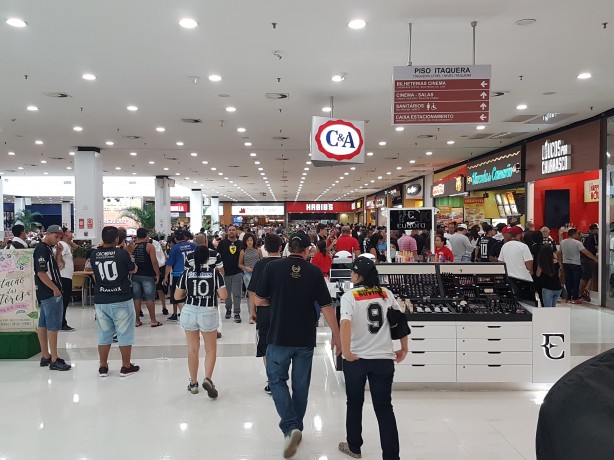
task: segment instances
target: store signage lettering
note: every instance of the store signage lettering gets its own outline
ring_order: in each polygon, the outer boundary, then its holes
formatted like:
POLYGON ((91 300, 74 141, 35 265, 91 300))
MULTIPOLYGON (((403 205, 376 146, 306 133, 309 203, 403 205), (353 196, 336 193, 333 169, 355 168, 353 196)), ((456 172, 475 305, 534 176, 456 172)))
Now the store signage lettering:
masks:
POLYGON ((364 153, 363 149, 364 143, 364 122, 360 121, 353 121, 320 117, 313 117, 312 122, 311 160, 314 166, 319 166, 318 162, 329 166, 333 163, 364 163, 364 153))
POLYGON ((181 213, 189 212, 189 207, 188 203, 171 203, 171 212, 183 212, 181 213))
POLYGON ((461 194, 465 192, 465 180, 463 175, 460 175, 441 183, 437 184, 432 187, 432 197, 450 196, 458 194, 461 194))
POLYGON ((432 196, 434 197, 443 196, 445 193, 445 184, 443 183, 435 185, 434 184, 432 191, 432 196))
POLYGON ((564 351, 554 356, 552 349, 561 347, 565 341, 564 334, 560 333, 542 333, 543 343, 540 345, 544 350, 546 357, 552 360, 557 360, 564 359, 565 355, 564 351), (558 342, 558 345, 554 343, 554 341, 558 342))
POLYGON ((419 183, 411 183, 413 184, 408 184, 406 187, 406 197, 414 197, 421 196, 422 194, 422 185, 419 183))
POLYGON ((284 215, 284 206, 242 206, 236 205, 231 208, 233 216, 240 215, 284 215))
POLYGON ((306 204, 306 210, 308 211, 333 210, 333 204, 331 203, 321 203, 323 204, 317 203, 306 204))
POLYGON ((508 165, 503 169, 498 170, 495 166, 489 171, 485 170, 481 173, 475 172, 469 177, 470 181, 473 185, 485 184, 511 178, 516 171, 515 165, 508 165))
POLYGON ((378 208, 380 208, 386 206, 386 199, 382 197, 383 198, 376 198, 375 206, 378 208))
POLYGON ((542 147, 542 174, 548 174, 571 170, 571 152, 572 154, 571 146, 566 144, 561 139, 553 142, 546 141, 542 147))
POLYGON ((466 188, 469 191, 483 189, 494 186, 508 185, 522 181, 522 159, 521 150, 510 150, 494 155, 485 157, 468 163, 467 168, 468 174, 466 188))
POLYGON ((344 213, 352 211, 352 202, 333 202, 325 203, 313 202, 292 202, 286 204, 285 211, 288 213, 301 213, 310 212, 333 213, 344 213))

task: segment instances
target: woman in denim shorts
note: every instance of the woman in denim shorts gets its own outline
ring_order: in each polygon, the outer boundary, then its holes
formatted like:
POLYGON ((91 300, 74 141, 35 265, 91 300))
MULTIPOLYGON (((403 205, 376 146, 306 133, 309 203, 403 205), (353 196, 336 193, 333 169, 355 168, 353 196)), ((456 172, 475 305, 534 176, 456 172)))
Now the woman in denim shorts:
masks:
POLYGON ((216 361, 217 331, 219 326, 218 305, 218 298, 225 301, 227 294, 223 276, 218 272, 216 267, 208 265, 209 251, 208 246, 198 246, 194 253, 194 265, 184 271, 179 280, 174 295, 176 300, 187 298, 180 317, 180 324, 185 331, 188 348, 188 365, 190 376, 190 381, 187 390, 194 394, 199 393, 198 377, 200 338, 201 333, 203 337, 205 346, 205 379, 202 385, 210 398, 217 398, 218 393, 212 381, 212 375, 216 361))

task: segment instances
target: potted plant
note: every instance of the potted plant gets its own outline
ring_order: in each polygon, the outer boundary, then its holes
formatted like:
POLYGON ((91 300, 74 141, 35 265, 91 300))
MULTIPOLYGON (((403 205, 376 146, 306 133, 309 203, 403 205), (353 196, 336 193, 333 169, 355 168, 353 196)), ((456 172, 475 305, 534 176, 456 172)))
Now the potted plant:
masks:
POLYGON ((73 256, 74 270, 77 271, 83 271, 87 257, 92 249, 91 243, 87 242, 82 245, 78 246, 73 252, 73 256))
POLYGON ((38 232, 40 227, 42 227, 42 223, 34 220, 39 217, 43 217, 41 213, 27 209, 23 209, 23 210, 15 214, 15 223, 21 223, 25 228, 25 232, 38 232))

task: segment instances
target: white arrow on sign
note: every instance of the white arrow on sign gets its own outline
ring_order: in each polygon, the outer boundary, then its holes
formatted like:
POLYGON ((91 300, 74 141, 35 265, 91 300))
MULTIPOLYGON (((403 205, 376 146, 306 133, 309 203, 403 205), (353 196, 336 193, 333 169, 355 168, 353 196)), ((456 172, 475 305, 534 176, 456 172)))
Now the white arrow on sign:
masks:
POLYGON ((480 118, 480 120, 484 121, 487 117, 485 114, 481 114, 479 118, 480 118))
POLYGON ((482 92, 480 95, 482 98, 483 99, 487 97, 489 95, 485 92, 482 92))
POLYGON ((481 84, 481 85, 483 88, 489 85, 488 84, 486 81, 482 81, 481 84))
POLYGON ((485 103, 482 103, 480 106, 481 109, 484 110, 488 107, 485 103))

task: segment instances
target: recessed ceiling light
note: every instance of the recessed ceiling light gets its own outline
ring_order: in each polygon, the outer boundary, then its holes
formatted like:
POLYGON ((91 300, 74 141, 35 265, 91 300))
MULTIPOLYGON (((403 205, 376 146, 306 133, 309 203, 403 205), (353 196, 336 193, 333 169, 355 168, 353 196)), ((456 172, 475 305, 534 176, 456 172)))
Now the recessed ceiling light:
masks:
POLYGON ((80 126, 74 126, 73 129, 74 131, 79 132, 83 131, 83 128, 80 126))
POLYGON ((70 156, 74 156, 75 154, 75 152, 74 151, 70 151, 69 154, 70 156))
POLYGON ((250 154, 251 157, 256 157, 257 155, 257 154, 253 152, 251 153, 250 154))
POLYGON ((222 172, 218 172, 218 175, 223 176, 223 173, 222 172))
POLYGON ((185 144, 181 141, 177 141, 176 144, 178 146, 182 146, 185 144))
POLYGON ((114 144, 114 142, 112 141, 106 141, 106 145, 111 146, 115 145, 114 144))
MULTIPOLYGON (((65 168, 68 170, 72 170, 72 167, 69 166, 65 168)), ((19 168, 22 169, 24 168, 19 168)))
MULTIPOLYGON (((411 164, 415 164, 416 162, 416 160, 410 160, 409 163, 411 164)), ((429 154, 432 154, 432 152, 427 152, 427 156, 429 154)))
POLYGON ((192 157, 196 157, 198 154, 197 152, 193 152, 190 154, 192 157))
POLYGON ((380 141, 378 144, 381 146, 385 146, 386 145, 386 141, 380 141))
POLYGON ((186 181, 187 180, 191 179, 189 177, 185 177, 186 181))
POLYGON ((204 165, 208 164, 208 161, 204 160, 203 162, 202 160, 202 164, 206 164, 204 165))
POLYGON ((8 18, 5 23, 13 27, 20 28, 26 27, 27 23, 23 20, 19 18, 8 18))
POLYGON ((256 168, 259 170, 257 171, 262 171, 265 169, 261 167, 256 168))
POLYGON ((128 107, 127 105, 127 110, 132 111, 137 111, 138 109, 138 107, 133 105, 129 105, 128 107))
POLYGON ((397 170, 401 170, 403 168, 401 166, 397 166, 396 168, 397 170))
POLYGON ((198 26, 198 22, 192 18, 183 18, 179 21, 179 25, 184 28, 188 29, 192 29, 197 27, 198 26))
POLYGON ((148 163, 151 165, 155 164, 155 161, 149 161, 148 163))
POLYGON ((374 180, 370 180, 371 183, 374 183, 376 181, 374 180))
POLYGON ((115 170, 121 170, 121 167, 115 167, 115 170))
POLYGON ((130 155, 133 156, 137 156, 137 152, 130 152, 130 155))
POLYGON ((401 126, 399 126, 395 128, 395 131, 399 132, 403 132, 405 128, 401 126))
POLYGON ((48 172, 45 172, 42 174, 47 175, 48 175, 48 172))
POLYGON ((215 167, 211 167, 212 172, 213 171, 216 171, 218 169, 215 167))
POLYGON ((14 156, 15 154, 15 152, 11 151, 9 151, 8 154, 10 156, 14 156))
POLYGON ((355 30, 363 29, 366 25, 366 21, 362 19, 353 19, 348 23, 348 27, 355 30))
POLYGON ((163 169, 164 171, 168 171, 170 169, 168 167, 164 167, 163 169))
POLYGON ((590 79, 592 77, 591 73, 587 72, 583 72, 583 73, 578 74, 577 78, 580 79, 590 79))
POLYGON ((476 125, 476 130, 483 130, 487 127, 484 125, 478 125, 477 127, 476 125))
POLYGON ((340 82, 344 80, 346 75, 345 73, 340 73, 342 74, 336 74, 332 76, 331 80, 334 82, 340 82))
POLYGON ((332 111, 331 107, 326 106, 328 107, 324 107, 320 110, 322 110, 322 112, 328 113, 332 111))
POLYGON ((157 127, 156 130, 157 132, 161 132, 159 133, 165 132, 165 128, 163 127, 157 127))
POLYGON ((392 174, 392 172, 388 172, 385 174, 390 175, 392 174))
POLYGON ((225 110, 228 112, 236 112, 237 109, 236 108, 232 106, 227 106, 225 110))
POLYGON ((27 106, 27 110, 30 111, 37 111, 39 110, 37 106, 32 105, 28 105, 30 106, 27 106))
POLYGON ((378 176, 378 180, 381 180, 383 177, 382 176, 378 176))
POLYGON ((260 161, 256 161, 253 163, 257 165, 261 164, 260 161))
POLYGON ((434 153, 430 151, 428 151, 424 153, 426 154, 424 155, 430 156, 434 153))
POLYGON ((451 145, 455 144, 455 141, 454 140, 451 140, 447 141, 448 146, 449 145, 451 145))
POLYGON ((345 177, 346 176, 350 174, 347 172, 344 173, 345 177))
POLYGON ((208 79, 213 82, 218 82, 222 80, 222 77, 220 75, 214 74, 212 74, 208 76, 208 79))
POLYGON ((238 129, 237 127, 237 132, 241 133, 245 133, 246 132, 246 128, 240 127, 238 129))
POLYGON ((96 80, 96 76, 93 74, 89 73, 85 73, 83 74, 82 75, 82 79, 84 79, 90 81, 96 80))
POLYGON ((42 160, 40 161, 42 164, 46 164, 48 162, 46 160, 42 160))
POLYGON ((35 140, 35 144, 38 145, 42 145, 43 143, 43 141, 41 140, 35 140))
POLYGON ((527 109, 527 105, 525 104, 520 104, 515 108, 518 110, 523 110, 527 109))
POLYGON ((366 156, 367 155, 368 156, 372 156, 375 154, 372 152, 367 152, 366 156))
POLYGON ((252 143, 250 142, 246 142, 245 141, 244 146, 249 147, 253 146, 252 145, 252 143))
POLYGON ((176 176, 180 176, 180 173, 175 173, 176 176))

